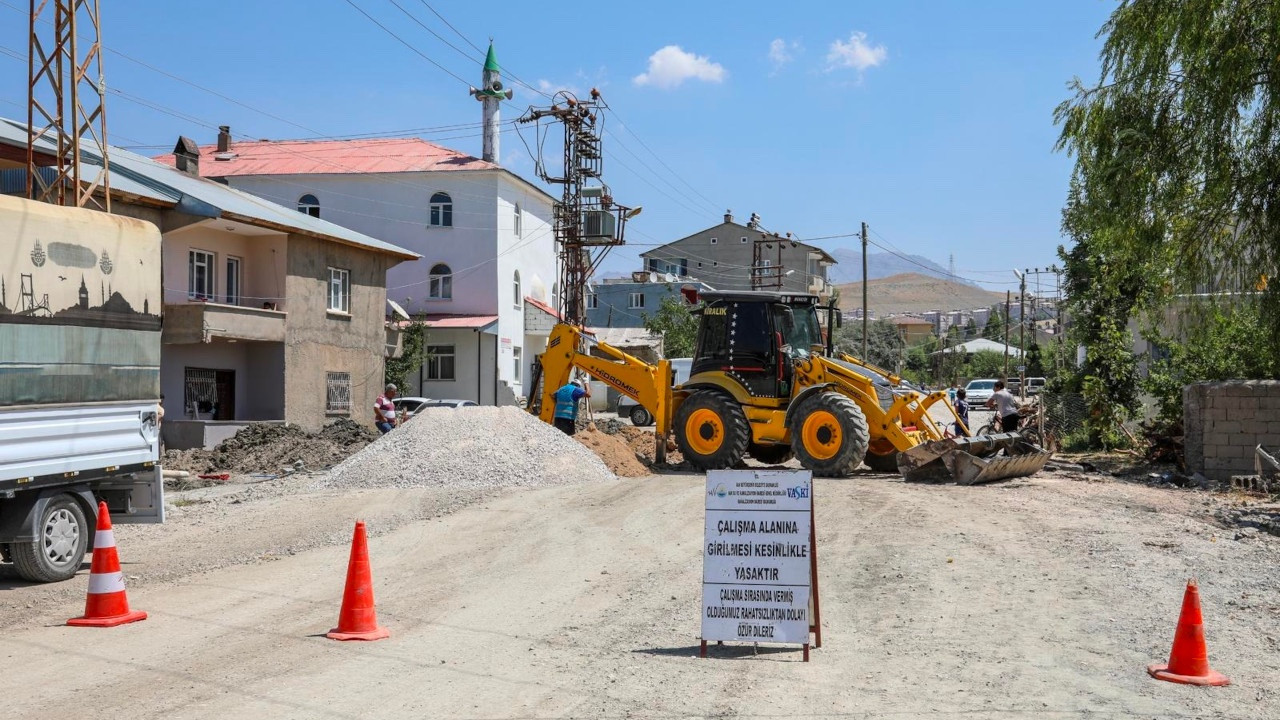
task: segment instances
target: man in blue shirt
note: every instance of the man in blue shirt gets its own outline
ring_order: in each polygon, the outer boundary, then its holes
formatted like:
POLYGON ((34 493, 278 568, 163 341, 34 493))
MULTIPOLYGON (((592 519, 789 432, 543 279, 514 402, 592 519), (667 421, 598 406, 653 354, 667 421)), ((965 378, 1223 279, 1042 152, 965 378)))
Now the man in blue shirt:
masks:
POLYGON ((969 406, 966 399, 967 393, 965 389, 961 388, 956 391, 956 400, 953 406, 960 421, 954 424, 954 431, 957 436, 968 436, 967 430, 969 422, 969 406))
POLYGON ((564 433, 571 436, 575 434, 578 408, 578 401, 584 397, 590 398, 590 393, 584 389, 585 382, 576 380, 563 386, 554 393, 554 425, 564 433))

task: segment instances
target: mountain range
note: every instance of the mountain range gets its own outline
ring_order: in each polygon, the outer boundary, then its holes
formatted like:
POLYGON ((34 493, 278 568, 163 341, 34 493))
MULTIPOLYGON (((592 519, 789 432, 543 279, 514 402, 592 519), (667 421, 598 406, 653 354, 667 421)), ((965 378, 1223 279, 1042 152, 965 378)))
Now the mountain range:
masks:
MULTIPOLYGON (((987 308, 1004 301, 1006 295, 973 286, 913 272, 868 280, 868 302, 873 317, 882 317, 894 314, 919 313, 931 310, 951 311, 987 308)), ((838 284, 840 308, 845 311, 850 311, 861 307, 862 293, 862 282, 838 284)))
MULTIPOLYGON (((901 257, 887 252, 867 252, 868 279, 873 280, 906 273, 920 274, 976 287, 976 283, 951 276, 946 268, 922 256, 916 255, 906 255, 901 257)), ((838 248, 828 252, 839 263, 828 268, 828 279, 833 284, 860 283, 862 279, 862 259, 860 250, 848 248, 838 248)))

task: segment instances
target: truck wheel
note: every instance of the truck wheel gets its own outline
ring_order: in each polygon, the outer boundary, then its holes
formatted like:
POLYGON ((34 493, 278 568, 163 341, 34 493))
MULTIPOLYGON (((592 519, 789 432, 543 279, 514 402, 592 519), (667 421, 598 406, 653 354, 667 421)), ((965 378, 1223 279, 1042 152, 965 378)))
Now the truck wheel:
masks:
POLYGON ((653 418, 643 406, 637 405, 630 410, 629 416, 633 425, 639 427, 647 426, 653 422, 653 418))
POLYGON ((785 463, 793 457, 793 452, 790 444, 781 444, 767 445, 751 443, 748 448, 747 453, 751 458, 763 464, 774 465, 785 463))
POLYGON ((866 455, 869 439, 869 433, 866 418, 855 402, 846 396, 833 392, 822 392, 806 399, 793 417, 791 423, 792 447, 802 466, 819 476, 844 477, 852 474, 866 455))
POLYGON ((675 416, 673 424, 677 444, 685 459, 700 470, 732 468, 745 455, 750 439, 750 429, 744 412, 733 398, 723 393, 699 389, 690 394, 681 405, 675 416))
POLYGON ((898 473, 897 460, 900 452, 887 441, 881 441, 881 443, 873 443, 868 449, 863 461, 869 468, 875 471, 885 473, 898 473), (884 450, 878 453, 877 450, 884 450), (880 447, 882 442, 884 447, 880 447))
POLYGON ((36 527, 37 539, 33 542, 13 543, 11 549, 16 570, 22 578, 34 582, 54 582, 69 579, 78 571, 88 545, 90 531, 83 511, 75 499, 68 495, 60 495, 47 502, 36 527))

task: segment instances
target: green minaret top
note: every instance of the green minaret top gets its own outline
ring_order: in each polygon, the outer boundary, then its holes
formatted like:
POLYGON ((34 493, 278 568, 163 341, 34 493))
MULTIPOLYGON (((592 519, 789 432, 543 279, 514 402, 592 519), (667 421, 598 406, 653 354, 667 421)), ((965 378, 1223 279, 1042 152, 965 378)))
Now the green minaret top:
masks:
POLYGON ((490 42, 485 62, 483 68, 486 71, 500 72, 500 68, 496 59, 496 55, 492 41, 490 42))

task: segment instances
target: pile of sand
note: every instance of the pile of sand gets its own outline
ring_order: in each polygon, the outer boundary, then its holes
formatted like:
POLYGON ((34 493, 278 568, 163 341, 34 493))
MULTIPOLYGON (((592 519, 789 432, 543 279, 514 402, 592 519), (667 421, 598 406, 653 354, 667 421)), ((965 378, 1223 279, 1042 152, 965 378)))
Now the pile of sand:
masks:
MULTIPOLYGON (((643 463, 638 460, 634 451, 620 436, 608 434, 598 430, 594 431, 587 429, 578 431, 573 437, 596 454, 610 470, 620 477, 638 477, 650 475, 651 471, 643 463)), ((653 435, 649 437, 652 445, 653 435)))

